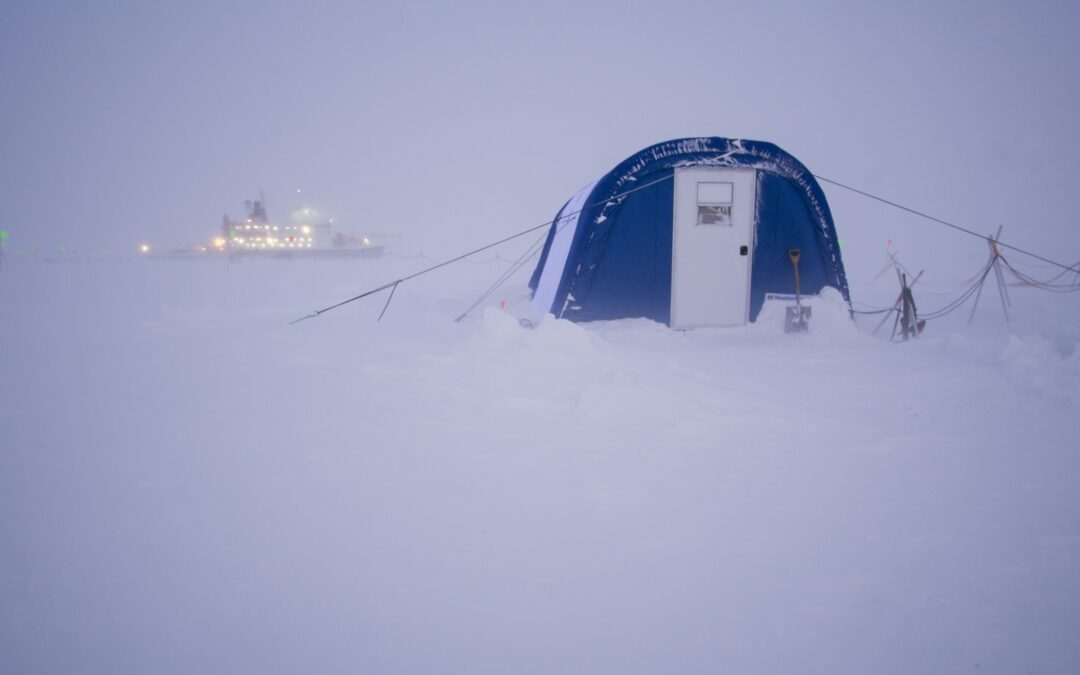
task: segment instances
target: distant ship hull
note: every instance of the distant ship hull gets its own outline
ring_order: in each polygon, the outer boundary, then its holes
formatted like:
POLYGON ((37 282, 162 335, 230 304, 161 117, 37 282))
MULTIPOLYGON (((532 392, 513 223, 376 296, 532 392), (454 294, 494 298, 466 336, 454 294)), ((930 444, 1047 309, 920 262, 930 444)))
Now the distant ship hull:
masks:
POLYGON ((150 251, 143 254, 145 258, 155 260, 195 260, 211 258, 243 259, 269 258, 278 259, 305 258, 337 259, 354 258, 379 258, 385 253, 385 246, 374 245, 357 248, 289 248, 263 249, 239 249, 217 250, 208 248, 203 250, 176 249, 172 250, 150 251))

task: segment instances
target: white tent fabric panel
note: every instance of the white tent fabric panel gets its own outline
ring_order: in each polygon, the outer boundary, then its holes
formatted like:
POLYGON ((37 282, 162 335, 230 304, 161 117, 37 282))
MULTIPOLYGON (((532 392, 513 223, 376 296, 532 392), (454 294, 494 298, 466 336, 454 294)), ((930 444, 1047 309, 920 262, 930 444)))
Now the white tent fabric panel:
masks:
POLYGON ((532 300, 533 309, 542 315, 551 311, 553 302, 563 275, 570 249, 579 223, 581 212, 597 183, 594 181, 576 193, 563 210, 555 223, 556 231, 540 278, 532 300))

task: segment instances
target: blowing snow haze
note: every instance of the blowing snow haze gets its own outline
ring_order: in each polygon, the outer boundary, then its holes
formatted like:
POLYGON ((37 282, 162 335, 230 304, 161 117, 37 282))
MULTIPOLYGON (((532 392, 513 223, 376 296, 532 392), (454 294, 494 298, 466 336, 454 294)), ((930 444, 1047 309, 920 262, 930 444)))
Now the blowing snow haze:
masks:
MULTIPOLYGON (((1079 10, 1072 3, 966 3, 869 6, 694 2, 645 7, 624 3, 383 3, 109 3, 15 2, 8 5, 1 32, 3 223, 14 246, 131 253, 142 240, 175 245, 201 240, 262 188, 273 210, 302 188, 322 210, 362 230, 400 233, 409 252, 452 253, 550 219, 568 197, 630 153, 670 137, 713 136, 766 140, 784 147, 814 171, 984 232, 1004 223, 1006 239, 1042 251, 1077 249, 1075 157, 1080 148, 1074 117, 1080 49, 1071 34, 1079 10)), ((886 240, 892 238, 911 263, 943 271, 972 245, 936 227, 829 189, 838 227, 854 269, 866 257, 876 269, 886 240)))
MULTIPOLYGON (((658 313, 578 323, 547 316, 522 326, 534 263, 510 267, 540 232, 420 277, 417 269, 546 222, 593 181, 610 188, 633 172, 613 169, 645 148, 678 138, 677 151, 776 146, 821 175, 975 231, 1070 265, 1080 259, 1080 133, 1077 122, 1080 7, 1073 3, 673 3, 6 2, 0 27, 0 673, 21 673, 797 673, 1080 673, 1080 452, 1080 310, 1076 294, 1013 284, 1007 324, 998 289, 932 321, 916 340, 889 342, 892 314, 854 316, 825 273, 803 267, 812 315, 808 334, 784 334, 789 301, 755 294, 753 324, 674 331, 661 320, 672 296, 659 291, 658 313), (139 248, 207 243, 262 193, 272 222, 318 240, 295 210, 313 207, 343 232, 370 233, 387 254, 361 257, 140 256, 139 248), (388 306, 386 291, 291 326, 299 316, 405 277, 388 306), (510 278, 461 322, 452 321, 503 273, 510 278)), ((987 242, 821 181, 855 308, 889 307, 899 291, 885 252, 922 277, 914 290, 921 311, 947 307, 987 262, 987 242)), ((733 182, 706 190, 709 225, 760 226, 732 206, 751 185, 733 182)), ((566 278, 590 284, 568 234, 542 300, 568 304, 566 278)), ((1008 258, 1038 280, 1062 271, 1010 251, 1008 258)), ((700 184, 694 211, 657 208, 691 231, 702 214, 700 184)), ((666 195, 692 194, 693 182, 669 181, 666 195)), ((789 219, 775 217, 773 232, 798 230, 789 219)), ((1076 275, 1062 274, 1057 290, 1075 290, 1076 275)))

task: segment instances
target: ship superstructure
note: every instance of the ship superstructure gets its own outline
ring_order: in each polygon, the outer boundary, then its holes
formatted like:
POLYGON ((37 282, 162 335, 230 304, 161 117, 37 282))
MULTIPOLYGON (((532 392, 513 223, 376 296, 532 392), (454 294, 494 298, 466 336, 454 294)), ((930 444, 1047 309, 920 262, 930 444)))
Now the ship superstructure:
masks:
POLYGON ((158 249, 144 243, 139 248, 144 256, 159 258, 197 257, 209 255, 285 257, 302 256, 331 257, 375 257, 383 254, 384 246, 374 244, 367 236, 335 231, 333 218, 325 218, 317 211, 309 207, 300 208, 292 212, 288 222, 274 222, 269 218, 265 200, 260 191, 260 200, 245 201, 246 217, 236 222, 227 214, 223 216, 219 233, 210 242, 180 249, 158 249))

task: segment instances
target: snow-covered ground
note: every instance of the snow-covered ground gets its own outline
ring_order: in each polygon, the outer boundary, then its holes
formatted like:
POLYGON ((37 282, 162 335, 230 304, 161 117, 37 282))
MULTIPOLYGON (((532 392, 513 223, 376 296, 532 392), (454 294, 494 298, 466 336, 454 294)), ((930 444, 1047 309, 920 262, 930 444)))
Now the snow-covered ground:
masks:
MULTIPOLYGON (((450 321, 504 268, 502 261, 463 263, 402 285, 381 323, 382 294, 290 327, 296 317, 418 269, 423 260, 57 263, 10 259, 0 277, 0 673, 1074 673, 1080 671, 1080 312, 1077 298, 1013 288, 1014 322, 1005 326, 994 294, 987 293, 972 328, 964 309, 905 345, 870 336, 872 317, 854 327, 835 296, 819 299, 810 336, 784 336, 780 306, 746 329, 677 332, 641 319, 580 326, 550 319, 530 330, 493 305, 522 299, 523 277, 462 324, 450 321)), ((887 302, 894 289, 854 286, 857 297, 887 302)))

